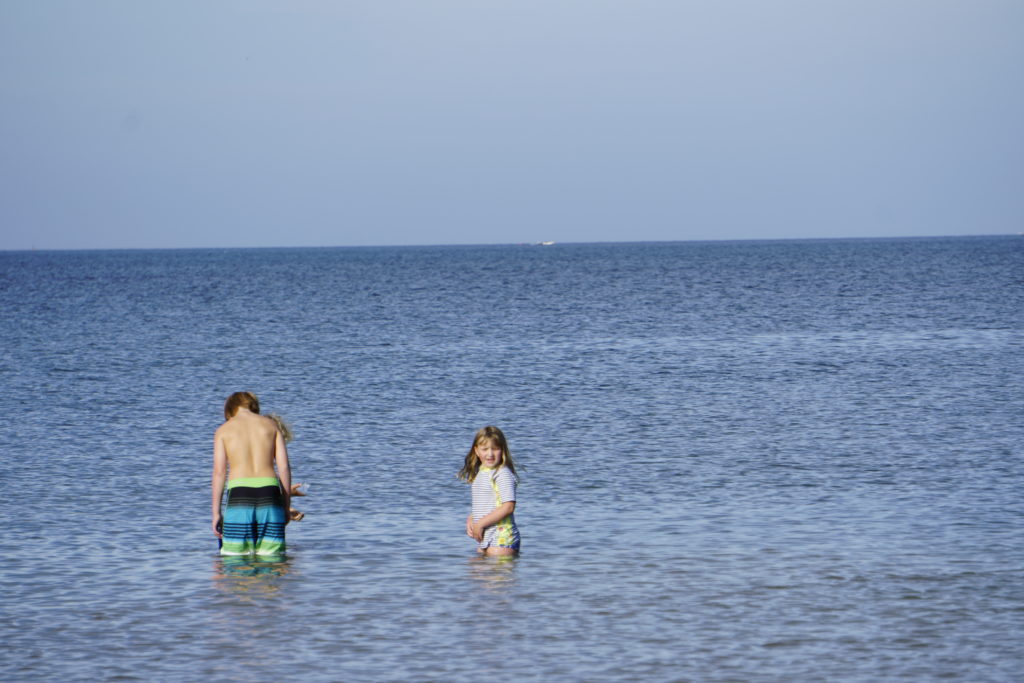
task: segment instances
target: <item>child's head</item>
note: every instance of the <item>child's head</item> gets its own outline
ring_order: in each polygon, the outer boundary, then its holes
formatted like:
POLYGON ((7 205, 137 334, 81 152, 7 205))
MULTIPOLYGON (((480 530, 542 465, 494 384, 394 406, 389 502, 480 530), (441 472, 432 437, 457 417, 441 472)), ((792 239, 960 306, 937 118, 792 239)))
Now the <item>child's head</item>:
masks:
POLYGON ((515 469, 505 436, 500 429, 494 426, 487 426, 480 429, 476 434, 472 445, 465 459, 464 465, 458 476, 465 481, 472 482, 475 478, 481 467, 485 465, 490 468, 495 470, 505 466, 515 475, 515 469))
POLYGON ((243 392, 236 392, 229 396, 225 403, 224 409, 225 419, 230 419, 243 407, 254 413, 259 413, 259 402, 256 396, 250 392, 245 391, 243 392))
POLYGON ((287 443, 291 442, 293 435, 289 425, 286 423, 280 415, 273 413, 266 414, 266 416, 275 422, 282 436, 283 440, 287 443))

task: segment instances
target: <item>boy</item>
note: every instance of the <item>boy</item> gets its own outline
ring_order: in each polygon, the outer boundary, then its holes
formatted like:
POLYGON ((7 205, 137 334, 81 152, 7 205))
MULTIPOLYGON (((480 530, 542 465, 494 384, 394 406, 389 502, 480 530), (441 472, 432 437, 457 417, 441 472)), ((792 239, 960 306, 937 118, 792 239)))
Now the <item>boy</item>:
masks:
POLYGON ((226 422, 215 431, 212 483, 212 526, 214 533, 221 541, 221 555, 279 555, 285 552, 285 527, 289 520, 290 500, 293 491, 285 437, 275 419, 259 415, 259 402, 251 392, 236 392, 227 399, 224 409, 226 422), (227 508, 222 515, 221 501, 226 481, 228 492, 227 508))

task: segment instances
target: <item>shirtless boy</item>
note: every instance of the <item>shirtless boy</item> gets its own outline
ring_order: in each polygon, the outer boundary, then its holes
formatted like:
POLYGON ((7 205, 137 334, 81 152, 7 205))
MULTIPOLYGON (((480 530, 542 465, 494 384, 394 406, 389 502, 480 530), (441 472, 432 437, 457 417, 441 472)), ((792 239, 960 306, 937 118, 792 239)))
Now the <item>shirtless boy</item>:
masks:
POLYGON ((271 418, 259 415, 259 404, 256 396, 248 392, 236 392, 227 399, 224 409, 226 422, 215 431, 212 482, 212 526, 214 534, 221 539, 221 555, 279 555, 285 552, 285 527, 288 522, 292 486, 286 443, 278 424, 271 418), (223 516, 220 508, 226 479, 228 494, 227 506, 223 516))

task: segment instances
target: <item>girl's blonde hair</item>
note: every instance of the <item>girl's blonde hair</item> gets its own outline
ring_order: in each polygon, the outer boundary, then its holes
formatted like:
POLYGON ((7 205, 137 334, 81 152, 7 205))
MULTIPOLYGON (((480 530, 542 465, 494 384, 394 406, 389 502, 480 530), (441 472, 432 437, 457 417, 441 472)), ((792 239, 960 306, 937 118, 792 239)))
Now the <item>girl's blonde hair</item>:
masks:
POLYGON ((515 468, 505 436, 499 428, 494 426, 485 426, 477 432, 468 453, 465 458, 464 465, 457 475, 459 479, 470 483, 474 481, 479 471, 481 464, 475 453, 476 446, 485 440, 495 442, 501 451, 501 458, 495 471, 503 466, 507 468, 516 476, 515 468))
POLYGON ((283 419, 280 415, 274 413, 270 413, 265 416, 271 419, 276 423, 278 429, 282 436, 284 441, 288 444, 292 439, 293 435, 290 427, 283 419))

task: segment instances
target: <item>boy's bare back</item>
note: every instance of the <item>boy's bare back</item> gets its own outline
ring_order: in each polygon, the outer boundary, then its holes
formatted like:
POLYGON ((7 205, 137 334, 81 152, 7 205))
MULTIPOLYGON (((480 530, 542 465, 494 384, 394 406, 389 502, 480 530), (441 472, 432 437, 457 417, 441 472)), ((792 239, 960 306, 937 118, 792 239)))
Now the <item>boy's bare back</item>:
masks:
POLYGON ((226 456, 230 478, 267 477, 276 477, 274 466, 278 448, 285 448, 276 423, 271 419, 241 408, 233 417, 218 428, 215 435, 215 440, 224 450, 226 456))

